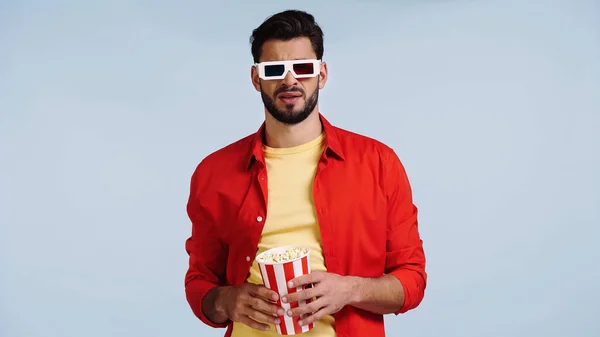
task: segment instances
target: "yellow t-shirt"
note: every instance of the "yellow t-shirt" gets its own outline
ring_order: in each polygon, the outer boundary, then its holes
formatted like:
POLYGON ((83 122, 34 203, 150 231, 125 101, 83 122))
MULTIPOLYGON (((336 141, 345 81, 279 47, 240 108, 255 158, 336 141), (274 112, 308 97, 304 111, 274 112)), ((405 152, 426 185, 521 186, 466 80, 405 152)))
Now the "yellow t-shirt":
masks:
MULTIPOLYGON (((263 231, 259 242, 257 254, 278 246, 301 244, 309 246, 311 250, 310 257, 311 270, 327 271, 322 251, 320 231, 315 210, 313 196, 313 184, 318 162, 324 148, 325 135, 321 133, 319 137, 307 143, 292 148, 271 148, 263 145, 267 169, 268 189, 268 200, 267 215, 263 231)), ((331 315, 327 315, 317 322, 312 330, 301 335, 305 337, 335 337, 334 319, 331 315)), ((274 326, 267 332, 256 330, 238 322, 234 322, 232 337, 248 337, 279 336, 274 326)), ((252 265, 248 282, 262 285, 262 279, 258 265, 255 261, 252 265)))

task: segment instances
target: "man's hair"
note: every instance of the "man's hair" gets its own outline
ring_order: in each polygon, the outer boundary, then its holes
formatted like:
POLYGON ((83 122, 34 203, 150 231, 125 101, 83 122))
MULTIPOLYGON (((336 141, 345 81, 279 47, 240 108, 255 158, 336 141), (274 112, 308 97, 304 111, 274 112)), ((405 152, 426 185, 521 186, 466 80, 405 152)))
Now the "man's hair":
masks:
POLYGON ((261 55, 263 45, 266 41, 274 39, 286 41, 300 37, 306 37, 310 39, 313 49, 319 60, 322 59, 324 51, 323 40, 323 32, 312 15, 306 12, 297 10, 288 10, 273 15, 266 19, 258 28, 254 29, 250 38, 252 56, 255 63, 258 63, 261 55))

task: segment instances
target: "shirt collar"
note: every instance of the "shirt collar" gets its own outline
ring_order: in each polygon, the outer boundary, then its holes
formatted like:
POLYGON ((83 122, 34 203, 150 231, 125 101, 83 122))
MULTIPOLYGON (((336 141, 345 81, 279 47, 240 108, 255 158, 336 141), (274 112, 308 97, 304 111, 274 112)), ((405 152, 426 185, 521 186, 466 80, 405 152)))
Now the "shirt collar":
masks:
MULTIPOLYGON (((324 154, 328 157, 334 156, 341 160, 344 160, 344 156, 336 130, 326 118, 319 112, 319 117, 322 124, 325 135, 325 147, 324 154)), ((248 158, 246 162, 247 164, 246 168, 250 169, 255 162, 258 161, 264 164, 264 154, 262 149, 265 129, 265 122, 263 122, 259 129, 252 137, 248 158)))

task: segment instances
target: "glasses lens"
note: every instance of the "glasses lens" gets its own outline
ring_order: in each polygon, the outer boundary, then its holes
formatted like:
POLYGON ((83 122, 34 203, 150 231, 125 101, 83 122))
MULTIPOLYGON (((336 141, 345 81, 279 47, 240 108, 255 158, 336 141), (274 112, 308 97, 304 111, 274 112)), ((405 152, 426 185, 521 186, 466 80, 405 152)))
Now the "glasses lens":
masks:
POLYGON ((282 75, 285 69, 285 67, 282 63, 281 65, 266 65, 264 69, 265 71, 265 76, 270 77, 274 76, 278 76, 282 75))
POLYGON ((306 63, 300 63, 294 64, 293 68, 295 73, 299 75, 306 75, 313 74, 314 72, 314 66, 312 62, 308 62, 306 63))

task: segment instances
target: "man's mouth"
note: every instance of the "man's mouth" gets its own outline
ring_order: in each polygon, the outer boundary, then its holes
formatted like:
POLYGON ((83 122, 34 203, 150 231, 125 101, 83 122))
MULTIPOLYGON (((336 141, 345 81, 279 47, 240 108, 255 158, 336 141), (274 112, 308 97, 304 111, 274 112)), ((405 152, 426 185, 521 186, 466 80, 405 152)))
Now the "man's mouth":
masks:
POLYGON ((288 99, 297 98, 302 96, 302 94, 298 92, 285 92, 280 94, 279 93, 278 97, 284 99, 288 99))
POLYGON ((295 91, 297 92, 285 92, 281 93, 277 96, 280 100, 282 102, 287 105, 292 105, 297 103, 302 96, 302 94, 303 93, 295 91))

